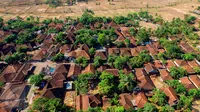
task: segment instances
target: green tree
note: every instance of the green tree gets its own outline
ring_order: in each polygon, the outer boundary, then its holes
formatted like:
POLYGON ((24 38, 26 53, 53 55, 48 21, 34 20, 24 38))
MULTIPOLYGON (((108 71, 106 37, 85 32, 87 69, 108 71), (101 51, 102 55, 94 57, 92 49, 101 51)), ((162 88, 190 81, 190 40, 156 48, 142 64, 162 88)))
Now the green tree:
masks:
POLYGON ((102 108, 100 107, 94 107, 96 108, 89 107, 87 111, 88 112, 104 112, 102 108))
POLYGON ((166 105, 162 107, 161 108, 159 111, 160 112, 175 112, 175 109, 172 107, 168 105, 166 105))
POLYGON ((200 89, 192 89, 188 91, 188 95, 194 98, 195 99, 199 99, 200 97, 200 89))
POLYGON ((44 78, 43 74, 39 74, 37 75, 33 75, 29 78, 30 80, 30 82, 32 85, 39 86, 43 80, 43 76, 44 78))
POLYGON ((195 56, 193 54, 189 53, 185 54, 183 54, 181 55, 183 59, 187 61, 191 61, 194 60, 195 56))
POLYGON ((138 68, 143 66, 144 64, 145 63, 150 62, 152 59, 150 55, 144 52, 142 52, 138 55, 140 56, 135 56, 129 60, 129 64, 134 68, 138 68))
POLYGON ((84 57, 80 57, 74 61, 76 62, 74 63, 81 65, 82 67, 86 67, 88 64, 88 60, 84 57))
POLYGON ((123 106, 110 106, 112 107, 108 107, 106 111, 107 112, 126 112, 126 111, 123 106))
POLYGON ((189 96, 181 95, 180 94, 180 98, 177 105, 177 109, 187 110, 187 109, 191 110, 192 106, 193 98, 189 96))
POLYGON ((96 56, 94 59, 94 63, 93 64, 95 68, 97 68, 101 66, 102 64, 103 66, 103 61, 100 56, 96 56))
POLYGON ((113 66, 116 56, 110 55, 109 54, 108 59, 107 61, 110 66, 113 66))
POLYGON ((75 85, 77 92, 81 93, 79 94, 84 94, 88 92, 89 90, 89 79, 90 79, 94 77, 94 74, 90 73, 86 73, 88 74, 80 74, 75 82, 75 85))
POLYGON ((64 54, 63 53, 59 53, 57 54, 54 56, 53 56, 51 60, 55 62, 62 61, 64 58, 64 54))
POLYGON ((115 87, 114 84, 114 76, 111 74, 106 72, 102 72, 102 74, 100 76, 100 83, 98 84, 100 93, 105 95, 109 95, 113 93, 111 92, 113 92, 115 87))
POLYGON ((109 42, 108 37, 104 34, 99 34, 98 37, 98 42, 103 46, 107 45, 109 42))
POLYGON ((28 43, 36 37, 36 33, 35 35, 32 31, 31 33, 31 30, 25 30, 25 31, 19 34, 17 40, 16 38, 16 43, 19 44, 24 44, 28 43))
POLYGON ((167 103, 166 98, 167 98, 164 92, 160 91, 159 89, 155 89, 154 91, 154 95, 152 96, 151 101, 155 104, 160 105, 158 106, 163 106, 167 103))
POLYGON ((126 66, 128 59, 128 57, 124 57, 118 56, 115 58, 114 64, 113 62, 115 68, 120 69, 124 68, 126 66))
POLYGON ((193 24, 196 19, 196 17, 188 15, 185 15, 185 21, 190 24, 193 24))
POLYGON ((93 56, 95 54, 96 50, 96 49, 92 47, 92 48, 89 49, 89 54, 93 56))
POLYGON ((8 36, 4 39, 4 42, 9 43, 13 42, 17 39, 17 35, 13 34, 12 34, 8 36))
POLYGON ((171 67, 170 70, 170 74, 174 79, 178 79, 187 75, 187 71, 184 69, 180 67, 171 67))
POLYGON ((55 36, 56 42, 59 43, 64 41, 65 40, 64 36, 65 36, 63 32, 59 32, 57 36, 55 36))
POLYGON ((178 80, 170 80, 166 82, 168 83, 167 84, 174 89, 175 89, 175 92, 179 94, 185 94, 187 90, 184 86, 185 85, 181 84, 178 80))
POLYGON ((23 53, 16 52, 12 55, 6 56, 5 60, 3 60, 9 64, 16 63, 24 60, 26 55, 27 54, 23 53))
POLYGON ((130 43, 131 44, 129 39, 125 39, 125 42, 124 40, 126 47, 130 47, 130 43))
POLYGON ((150 33, 150 31, 145 28, 140 28, 137 33, 136 35, 137 43, 142 44, 149 41, 150 33))
POLYGON ((4 20, 1 16, 0 18, 0 23, 3 23, 4 21, 4 20))
POLYGON ((119 83, 118 87, 121 92, 131 92, 136 85, 136 81, 134 79, 134 75, 131 73, 127 75, 128 74, 124 74, 121 70, 120 72, 119 79, 119 83))
POLYGON ((196 73, 199 74, 200 72, 200 67, 195 67, 193 68, 196 73))
POLYGON ((54 98, 50 99, 46 98, 39 98, 35 100, 34 101, 31 107, 33 107, 28 111, 35 111, 50 112, 54 112, 63 111, 67 111, 66 105, 65 107, 62 103, 61 100, 62 99, 54 98))
POLYGON ((28 51, 28 47, 24 46, 17 48, 17 52, 22 53, 26 53, 28 51))
POLYGON ((179 46, 172 44, 167 44, 165 47, 165 48, 167 52, 167 57, 172 58, 180 58, 182 54, 182 52, 179 46))
POLYGON ((115 92, 113 96, 109 101, 111 105, 114 105, 119 106, 120 105, 119 102, 119 95, 116 93, 115 92))
POLYGON ((127 18, 123 16, 116 16, 112 19, 114 19, 115 23, 120 24, 124 24, 128 22, 128 18, 127 18))
POLYGON ((4 82, 0 82, 0 88, 1 88, 6 84, 4 82))
POLYGON ((158 112, 158 110, 155 105, 154 105, 150 103, 146 103, 144 107, 143 112, 158 112))
POLYGON ((82 15, 80 19, 79 17, 79 21, 85 25, 93 24, 95 21, 95 17, 93 17, 94 13, 95 12, 86 10, 87 11, 84 11, 83 15, 82 15))
POLYGON ((131 36, 136 36, 137 33, 137 29, 136 29, 132 27, 129 29, 129 31, 131 36))

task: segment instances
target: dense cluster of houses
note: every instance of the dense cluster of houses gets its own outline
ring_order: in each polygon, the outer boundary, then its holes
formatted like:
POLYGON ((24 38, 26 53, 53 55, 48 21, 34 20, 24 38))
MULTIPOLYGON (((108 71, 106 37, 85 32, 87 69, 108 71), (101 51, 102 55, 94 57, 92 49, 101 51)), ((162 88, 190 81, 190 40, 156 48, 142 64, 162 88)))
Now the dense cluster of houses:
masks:
MULTIPOLYGON (((66 40, 70 43, 64 45, 58 44, 54 44, 55 38, 55 34, 46 34, 38 33, 36 38, 42 41, 38 42, 33 42, 21 45, 9 44, 0 44, 0 56, 2 59, 6 56, 14 53, 18 47, 24 46, 28 48, 31 52, 26 53, 32 57, 27 63, 11 64, 6 66, 2 63, 0 67, 2 67, 2 71, 0 77, 0 82, 5 83, 5 87, 1 88, 0 99, 0 112, 8 112, 14 109, 22 109, 26 106, 27 100, 27 95, 30 89, 30 85, 27 82, 29 76, 33 74, 33 72, 37 66, 34 66, 30 63, 39 62, 43 62, 52 59, 50 58, 58 53, 63 53, 66 59, 64 63, 57 63, 57 67, 55 69, 52 73, 47 73, 44 69, 44 74, 51 77, 51 79, 47 81, 41 89, 41 93, 37 93, 41 96, 39 97, 54 98, 59 98, 63 99, 66 91, 73 91, 75 90, 74 86, 72 82, 75 81, 80 74, 101 72, 105 71, 117 77, 119 76, 119 70, 107 64, 103 65, 96 69, 93 64, 89 63, 87 67, 84 68, 79 65, 74 63, 74 60, 80 57, 84 57, 88 60, 92 60, 94 58, 89 55, 89 48, 87 44, 82 44, 75 46, 72 44, 76 41, 74 32, 84 27, 85 26, 79 22, 76 26, 72 26, 69 30, 66 31, 67 35, 66 40)), ((179 60, 167 60, 166 64, 164 64, 159 60, 154 59, 152 62, 144 64, 144 67, 138 68, 127 67, 122 70, 126 73, 133 73, 138 83, 137 88, 134 88, 134 94, 127 93, 123 93, 119 95, 119 102, 125 109, 136 108, 143 108, 148 101, 148 97, 152 95, 152 90, 157 87, 152 77, 160 77, 162 81, 172 80, 173 79, 170 74, 169 71, 171 67, 181 67, 185 69, 188 73, 188 77, 180 78, 180 81, 188 90, 196 88, 200 88, 200 80, 199 76, 195 72, 194 67, 200 67, 200 62, 196 60, 191 61, 179 60)), ((157 54, 165 52, 165 50, 158 41, 152 41, 145 45, 137 45, 134 37, 130 36, 129 27, 119 26, 113 22, 107 25, 116 29, 115 31, 118 36, 117 42, 124 42, 127 37, 130 41, 131 47, 118 47, 114 46, 107 48, 101 48, 96 50, 94 57, 98 56, 103 60, 107 60, 109 55, 117 55, 133 57, 134 56, 138 56, 140 52, 146 50, 152 57, 157 54)), ((75 105, 76 110, 86 110, 90 107, 95 107, 102 106, 104 110, 111 105, 107 96, 102 96, 98 94, 81 94, 76 96, 75 105)), ((158 88, 166 94, 168 98, 168 102, 170 106, 174 105, 179 100, 175 91, 172 87, 167 86, 163 88, 158 88)), ((181 41, 179 45, 185 53, 198 53, 187 42, 181 41)), ((3 29, 0 33, 0 41, 1 41, 12 33, 11 32, 3 31, 3 29)), ((58 30, 63 28, 65 24, 56 24, 52 23, 48 25, 58 30)), ((94 25, 90 25, 91 29, 95 29, 94 25)))

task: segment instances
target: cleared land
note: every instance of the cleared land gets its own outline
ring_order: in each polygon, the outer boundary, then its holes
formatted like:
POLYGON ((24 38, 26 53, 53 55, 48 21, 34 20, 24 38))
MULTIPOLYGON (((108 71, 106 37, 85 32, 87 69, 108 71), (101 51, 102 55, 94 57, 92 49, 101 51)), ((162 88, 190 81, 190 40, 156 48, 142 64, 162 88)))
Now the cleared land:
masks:
POLYGON ((110 16, 112 17, 118 15, 126 15, 131 12, 137 12, 142 9, 143 10, 148 10, 151 14, 156 15, 154 14, 160 15, 166 20, 171 20, 175 17, 178 17, 183 18, 185 13, 186 14, 192 14, 188 11, 191 11, 195 9, 198 5, 200 5, 197 1, 198 0, 120 0, 112 2, 108 2, 107 0, 92 0, 87 3, 83 2, 76 4, 78 5, 68 6, 61 6, 54 8, 48 6, 48 5, 44 4, 40 5, 36 5, 34 4, 34 0, 32 0, 28 2, 25 0, 16 0, 12 2, 11 0, 0 0, 1 4, 0 11, 0 16, 7 20, 17 16, 21 16, 21 17, 25 18, 29 16, 34 16, 42 18, 40 19, 42 20, 46 18, 55 18, 64 19, 69 16, 73 17, 77 17, 82 15, 83 11, 87 8, 92 10, 94 11, 96 16, 110 16), (97 3, 101 3, 98 6, 97 3))

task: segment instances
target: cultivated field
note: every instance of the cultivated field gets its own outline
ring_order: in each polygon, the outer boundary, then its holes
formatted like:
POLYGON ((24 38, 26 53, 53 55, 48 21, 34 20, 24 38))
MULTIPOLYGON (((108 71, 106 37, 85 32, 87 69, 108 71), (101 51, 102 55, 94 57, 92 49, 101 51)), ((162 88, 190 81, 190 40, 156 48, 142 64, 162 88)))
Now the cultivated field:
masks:
POLYGON ((143 10, 148 10, 151 14, 156 15, 154 14, 160 15, 166 20, 170 20, 174 18, 174 17, 178 17, 183 18, 185 13, 186 14, 190 14, 189 10, 190 11, 194 10, 200 3, 197 2, 197 0, 114 0, 114 2, 108 2, 108 0, 91 0, 87 3, 83 2, 78 3, 77 5, 69 6, 65 5, 54 8, 48 6, 48 5, 44 4, 40 5, 36 5, 34 4, 34 0, 29 0, 29 2, 26 1, 28 0, 0 0, 0 16, 1 16, 5 19, 10 19, 17 16, 22 16, 20 17, 25 18, 29 16, 36 16, 41 18, 41 20, 45 19, 46 18, 55 18, 64 19, 69 16, 73 17, 77 17, 82 15, 83 12, 86 8, 91 9, 94 11, 96 16, 110 16, 112 17, 118 15, 126 15, 131 12, 136 12, 142 9, 143 10), (100 3, 100 5, 96 4, 100 3))

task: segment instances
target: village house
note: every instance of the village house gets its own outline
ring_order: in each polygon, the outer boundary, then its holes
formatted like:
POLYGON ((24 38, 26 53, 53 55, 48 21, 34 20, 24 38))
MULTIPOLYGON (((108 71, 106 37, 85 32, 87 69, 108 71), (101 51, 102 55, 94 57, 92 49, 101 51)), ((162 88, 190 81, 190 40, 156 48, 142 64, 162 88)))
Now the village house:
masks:
POLYGON ((139 82, 139 87, 145 91, 153 90, 155 86, 154 85, 152 81, 148 75, 147 75, 146 71, 142 68, 135 68, 135 73, 136 77, 139 82))
POLYGON ((134 96, 133 103, 133 105, 137 108, 143 108, 148 101, 148 99, 147 98, 143 92, 141 92, 137 94, 134 96))
POLYGON ((123 93, 119 95, 119 103, 127 110, 133 109, 134 107, 133 102, 133 98, 131 94, 127 93, 123 93))
POLYGON ((194 74, 196 72, 194 70, 186 61, 182 60, 175 60, 174 63, 179 67, 180 67, 184 68, 187 72, 189 74, 194 74))
POLYGON ((166 87, 161 89, 166 95, 169 99, 168 100, 169 105, 172 106, 176 104, 177 104, 178 100, 178 98, 176 94, 176 93, 172 87, 166 87))
POLYGON ((196 88, 192 82, 190 81, 188 77, 184 77, 180 78, 181 83, 183 84, 185 88, 189 90, 192 89, 196 89, 196 88))
POLYGON ((96 107, 101 105, 102 103, 100 96, 97 94, 95 95, 80 95, 76 96, 76 110, 81 110, 85 111, 88 110, 89 107, 96 107))
POLYGON ((173 79, 170 74, 166 69, 159 69, 160 75, 163 81, 172 80, 173 80, 173 79))
POLYGON ((190 75, 189 78, 193 84, 194 84, 196 88, 200 88, 200 78, 196 75, 190 75))

